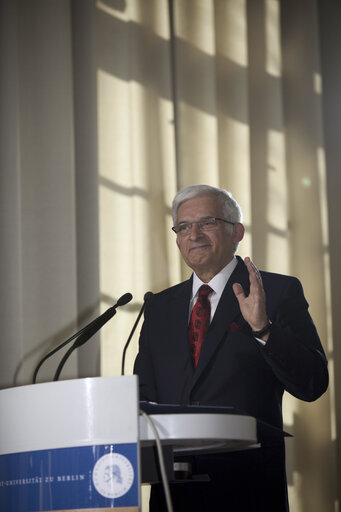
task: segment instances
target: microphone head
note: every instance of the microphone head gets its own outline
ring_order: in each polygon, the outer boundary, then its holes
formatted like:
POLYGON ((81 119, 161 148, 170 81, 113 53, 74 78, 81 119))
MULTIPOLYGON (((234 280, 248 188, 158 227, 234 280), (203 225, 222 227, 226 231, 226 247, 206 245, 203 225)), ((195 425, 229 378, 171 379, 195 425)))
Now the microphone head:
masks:
POLYGON ((154 292, 149 291, 145 293, 144 298, 144 302, 146 302, 151 299, 154 294, 152 293, 154 292))
POLYGON ((131 293, 127 292, 129 293, 126 293, 119 298, 115 306, 116 307, 122 306, 126 304, 131 301, 133 297, 131 293))

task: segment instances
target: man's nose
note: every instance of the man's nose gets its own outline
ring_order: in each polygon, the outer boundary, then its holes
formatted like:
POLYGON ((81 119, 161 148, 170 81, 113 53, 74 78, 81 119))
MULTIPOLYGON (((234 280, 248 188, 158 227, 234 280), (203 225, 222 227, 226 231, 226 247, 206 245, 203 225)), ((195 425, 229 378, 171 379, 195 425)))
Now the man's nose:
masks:
POLYGON ((193 223, 192 226, 190 234, 190 238, 194 240, 195 240, 202 237, 203 236, 203 232, 202 231, 197 223, 193 223))

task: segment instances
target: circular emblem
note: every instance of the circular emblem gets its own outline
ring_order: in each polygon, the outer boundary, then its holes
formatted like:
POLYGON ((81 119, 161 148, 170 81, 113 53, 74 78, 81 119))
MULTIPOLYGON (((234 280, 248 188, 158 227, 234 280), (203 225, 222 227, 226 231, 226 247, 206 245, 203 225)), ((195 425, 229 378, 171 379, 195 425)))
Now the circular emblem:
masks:
POLYGON ((126 494, 132 486, 134 479, 134 470, 132 465, 126 457, 117 453, 110 453, 101 457, 96 463, 94 467, 92 476, 94 485, 99 494, 107 498, 118 498, 126 494))

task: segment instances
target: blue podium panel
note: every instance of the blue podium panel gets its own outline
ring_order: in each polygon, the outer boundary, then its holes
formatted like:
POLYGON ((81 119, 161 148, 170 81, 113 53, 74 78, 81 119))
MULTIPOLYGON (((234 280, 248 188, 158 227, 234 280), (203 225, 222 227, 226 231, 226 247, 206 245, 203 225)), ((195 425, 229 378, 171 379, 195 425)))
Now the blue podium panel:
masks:
POLYGON ((125 508, 129 506, 128 510, 137 510, 138 500, 138 456, 136 443, 128 444, 102 445, 38 451, 4 455, 0 456, 0 510, 5 511, 35 512, 40 511, 54 511, 59 510, 125 508))

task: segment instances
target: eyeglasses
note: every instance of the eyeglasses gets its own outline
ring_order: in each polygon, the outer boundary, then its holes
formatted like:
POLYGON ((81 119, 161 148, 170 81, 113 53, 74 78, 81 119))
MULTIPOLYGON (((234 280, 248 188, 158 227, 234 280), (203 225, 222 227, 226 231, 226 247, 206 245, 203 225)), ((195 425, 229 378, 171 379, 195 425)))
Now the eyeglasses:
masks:
POLYGON ((177 225, 172 227, 172 230, 177 234, 184 237, 188 235, 191 231, 193 224, 197 225, 200 231, 208 231, 216 229, 218 221, 224 222, 233 225, 236 223, 221 218, 213 217, 206 217, 206 218, 196 221, 190 223, 188 222, 183 222, 177 225))

